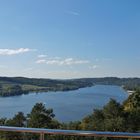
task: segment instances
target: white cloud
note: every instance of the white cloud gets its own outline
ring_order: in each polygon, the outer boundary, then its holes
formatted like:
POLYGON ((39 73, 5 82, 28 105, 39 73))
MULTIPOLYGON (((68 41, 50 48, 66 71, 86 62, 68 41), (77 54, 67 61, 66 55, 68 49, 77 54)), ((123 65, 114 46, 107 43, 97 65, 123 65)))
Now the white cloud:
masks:
POLYGON ((47 55, 42 54, 37 56, 39 57, 37 58, 43 58, 47 57, 47 55))
POLYGON ((25 53, 30 51, 34 51, 28 48, 20 48, 18 49, 0 49, 0 55, 13 55, 25 53))
POLYGON ((92 69, 96 69, 100 66, 97 65, 93 65, 88 68, 92 69))
POLYGON ((41 64, 46 63, 46 60, 44 59, 40 59, 36 61, 37 64, 41 64))
POLYGON ((59 65, 60 63, 60 61, 58 60, 48 60, 47 59, 46 64, 51 64, 51 65, 55 64, 59 65))
POLYGON ((53 57, 55 58, 44 59, 40 59, 35 62, 39 64, 44 64, 42 63, 46 64, 45 63, 49 65, 60 65, 58 66, 67 65, 73 65, 84 64, 91 63, 87 60, 77 60, 72 58, 68 58, 62 59, 63 58, 53 57))
POLYGON ((50 64, 63 65, 71 65, 82 64, 86 64, 90 62, 86 60, 76 60, 72 58, 67 58, 63 60, 62 59, 60 60, 56 59, 58 60, 53 59, 55 60, 48 60, 47 59, 46 64, 50 64))
POLYGON ((81 64, 86 64, 90 62, 86 60, 75 60, 72 58, 68 58, 60 62, 63 64, 66 65, 81 64))

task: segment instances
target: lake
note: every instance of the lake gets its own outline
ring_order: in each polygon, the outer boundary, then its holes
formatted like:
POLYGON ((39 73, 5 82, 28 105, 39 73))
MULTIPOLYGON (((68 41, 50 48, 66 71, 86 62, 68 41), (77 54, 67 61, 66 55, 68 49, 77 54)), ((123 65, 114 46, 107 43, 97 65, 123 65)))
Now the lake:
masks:
POLYGON ((128 95, 121 87, 117 86, 113 86, 95 85, 97 86, 82 88, 77 90, 71 91, 48 92, 40 93, 33 93, 26 95, 17 96, 9 97, 0 97, 0 118, 5 117, 9 118, 14 116, 17 112, 21 111, 25 113, 26 114, 30 112, 32 107, 36 104, 34 103, 40 102, 44 103, 47 108, 53 108, 56 119, 62 122, 66 122, 80 120, 87 115, 92 113, 93 109, 102 108, 110 99, 111 98, 115 99, 119 102, 122 103, 126 98, 127 100, 128 95))

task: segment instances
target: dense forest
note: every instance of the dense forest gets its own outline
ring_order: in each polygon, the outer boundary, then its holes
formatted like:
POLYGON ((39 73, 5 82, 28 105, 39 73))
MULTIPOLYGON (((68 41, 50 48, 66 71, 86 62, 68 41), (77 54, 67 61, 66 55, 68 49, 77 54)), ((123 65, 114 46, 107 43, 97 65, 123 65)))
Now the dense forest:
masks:
POLYGON ((140 88, 140 78, 118 78, 114 77, 96 78, 83 78, 79 79, 61 80, 43 79, 30 78, 18 77, 0 77, 0 96, 12 96, 17 95, 26 94, 30 92, 38 92, 57 91, 63 91, 79 89, 79 88, 91 86, 99 84, 106 85, 116 85, 121 86, 125 89, 130 90, 136 90, 139 86, 140 88))
POLYGON ((42 79, 35 79, 29 78, 17 77, 13 78, 9 77, 0 77, 0 96, 12 96, 17 95, 26 94, 30 92, 41 92, 56 91, 60 91, 75 90, 84 87, 92 86, 93 85, 89 80, 89 82, 82 80, 60 80, 42 79))
MULTIPOLYGON (((60 123, 60 122, 54 119, 55 115, 53 111, 53 109, 47 109, 44 104, 40 103, 35 104, 30 113, 25 116, 22 112, 18 112, 14 117, 10 119, 2 118, 0 120, 0 125, 9 126, 27 127, 36 128, 44 128, 59 129, 63 129, 84 130, 91 130, 102 131, 123 132, 140 132, 140 90, 138 89, 122 104, 121 104, 112 99, 101 109, 99 109, 93 110, 93 112, 82 120, 77 122, 64 123, 60 123)), ((16 133, 8 133, 0 132, 1 140, 21 140, 25 139, 25 137, 28 139, 32 139, 36 140, 40 137, 37 135, 26 134, 16 133)), ((88 140, 92 139, 97 140, 111 140, 108 138, 91 138, 68 136, 52 136, 48 135, 47 134, 46 139, 55 140, 83 140, 87 139, 88 140)), ((121 140, 120 138, 116 139, 114 137, 114 140, 121 140)))

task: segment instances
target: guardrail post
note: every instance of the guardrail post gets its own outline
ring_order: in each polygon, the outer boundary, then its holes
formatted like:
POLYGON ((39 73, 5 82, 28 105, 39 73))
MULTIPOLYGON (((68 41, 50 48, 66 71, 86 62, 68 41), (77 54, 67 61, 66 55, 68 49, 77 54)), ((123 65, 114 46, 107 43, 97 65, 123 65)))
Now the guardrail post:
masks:
POLYGON ((40 140, 44 140, 44 133, 42 133, 44 132, 40 133, 40 140))

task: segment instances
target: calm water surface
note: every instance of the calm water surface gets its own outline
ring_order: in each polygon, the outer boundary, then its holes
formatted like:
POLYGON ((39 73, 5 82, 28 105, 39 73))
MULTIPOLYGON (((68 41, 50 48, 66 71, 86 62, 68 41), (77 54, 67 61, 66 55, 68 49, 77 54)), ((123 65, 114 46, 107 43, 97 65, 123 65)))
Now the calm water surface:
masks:
POLYGON ((78 90, 73 91, 55 92, 37 93, 39 94, 34 93, 26 95, 17 96, 11 97, 1 97, 0 100, 0 118, 3 117, 7 117, 9 118, 14 116, 14 114, 20 111, 24 112, 26 114, 30 112, 34 104, 38 102, 43 102, 46 106, 48 108, 53 108, 57 120, 65 122, 79 120, 81 119, 92 112, 94 108, 100 108, 104 106, 110 99, 111 98, 115 99, 119 102, 123 102, 128 96, 128 94, 121 88, 117 86, 110 86, 98 85, 93 87, 82 88, 78 90))

